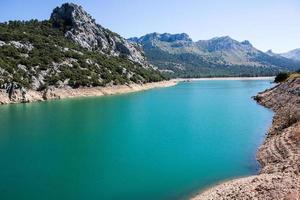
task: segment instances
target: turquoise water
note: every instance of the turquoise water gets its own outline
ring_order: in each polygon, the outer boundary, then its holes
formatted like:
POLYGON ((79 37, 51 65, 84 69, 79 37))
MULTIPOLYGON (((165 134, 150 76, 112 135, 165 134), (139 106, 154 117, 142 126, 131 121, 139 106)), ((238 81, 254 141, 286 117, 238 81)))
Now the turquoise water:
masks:
POLYGON ((272 112, 257 104, 250 97, 272 85, 267 80, 243 81, 203 81, 187 83, 181 83, 174 87, 157 89, 126 95, 67 100, 27 104, 0 106, 0 200, 26 199, 39 200, 70 199, 74 200, 89 199, 117 199, 130 200, 141 199, 152 200, 185 199, 196 192, 222 180, 257 173, 258 165, 255 159, 255 153, 271 123, 272 112))

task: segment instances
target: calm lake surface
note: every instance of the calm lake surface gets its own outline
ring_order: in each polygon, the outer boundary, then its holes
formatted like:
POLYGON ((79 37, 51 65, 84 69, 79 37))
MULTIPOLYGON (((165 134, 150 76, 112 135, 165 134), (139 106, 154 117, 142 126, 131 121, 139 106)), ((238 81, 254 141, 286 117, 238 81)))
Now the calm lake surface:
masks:
POLYGON ((174 87, 157 89, 125 95, 46 102, 38 103, 0 106, 0 200, 19 200, 24 199, 39 200, 70 199, 74 200, 93 199, 101 200, 112 199, 133 200, 138 199, 155 200, 186 199, 198 191, 218 182, 235 177, 257 174, 259 167, 255 159, 256 150, 262 142, 274 114, 269 110, 257 104, 250 98, 258 92, 271 87, 270 80, 244 80, 224 81, 213 81, 199 81, 187 83, 181 83, 174 87))

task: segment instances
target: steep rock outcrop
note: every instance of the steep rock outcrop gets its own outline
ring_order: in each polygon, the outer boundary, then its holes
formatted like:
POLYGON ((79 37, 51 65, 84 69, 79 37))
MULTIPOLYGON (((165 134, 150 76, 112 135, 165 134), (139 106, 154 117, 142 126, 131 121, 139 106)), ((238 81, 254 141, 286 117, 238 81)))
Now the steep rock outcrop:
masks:
POLYGON ((139 46, 134 44, 129 43, 127 40, 96 23, 94 19, 80 6, 72 3, 66 3, 59 7, 55 8, 52 13, 50 19, 53 23, 53 27, 61 29, 65 32, 65 36, 70 39, 77 43, 83 47, 92 50, 97 50, 100 52, 114 56, 123 56, 133 61, 143 65, 144 67, 148 67, 148 65, 139 46))

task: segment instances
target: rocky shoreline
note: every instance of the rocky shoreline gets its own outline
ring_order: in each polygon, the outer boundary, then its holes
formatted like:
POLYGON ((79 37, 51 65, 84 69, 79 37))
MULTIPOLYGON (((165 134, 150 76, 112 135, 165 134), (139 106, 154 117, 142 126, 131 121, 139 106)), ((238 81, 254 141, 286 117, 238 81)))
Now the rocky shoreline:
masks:
POLYGON ((289 80, 263 92, 254 97, 257 102, 262 105, 273 110, 275 114, 272 125, 268 132, 264 143, 259 149, 257 155, 257 159, 261 165, 261 169, 258 175, 232 180, 213 187, 193 197, 192 200, 209 200, 241 199, 276 200, 300 200, 300 77, 289 80))
POLYGON ((41 101, 63 99, 68 98, 85 97, 100 96, 109 95, 122 94, 141 91, 156 88, 166 87, 170 87, 175 85, 179 82, 175 80, 171 80, 167 81, 155 82, 143 84, 135 84, 121 85, 102 87, 85 87, 74 89, 70 87, 66 87, 58 88, 51 87, 46 90, 42 91, 30 90, 19 89, 15 89, 11 93, 6 90, 0 90, 0 105, 6 104, 21 103, 28 103, 41 101))
POLYGON ((52 86, 47 89, 42 91, 30 90, 26 90, 23 88, 16 88, 11 91, 7 89, 0 89, 0 105, 8 104, 21 103, 26 103, 37 102, 41 101, 63 99, 67 98, 86 97, 99 96, 119 94, 142 91, 145 90, 162 87, 168 87, 176 85, 179 82, 186 82, 202 80, 260 80, 265 79, 270 80, 275 77, 226 77, 224 78, 202 78, 196 79, 192 78, 180 79, 173 79, 166 81, 155 82, 143 84, 134 84, 120 85, 101 87, 82 87, 74 89, 74 88, 68 86, 64 86, 57 88, 52 86))

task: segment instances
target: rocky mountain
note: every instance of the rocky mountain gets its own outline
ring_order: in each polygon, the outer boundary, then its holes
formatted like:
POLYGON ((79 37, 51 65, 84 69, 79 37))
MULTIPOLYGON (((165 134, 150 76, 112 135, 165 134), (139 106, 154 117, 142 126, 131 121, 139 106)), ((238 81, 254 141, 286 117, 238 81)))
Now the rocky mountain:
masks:
POLYGON ((96 23, 94 19, 80 6, 75 4, 70 3, 66 3, 61 6, 56 8, 51 15, 50 21, 52 21, 55 28, 58 28, 65 32, 65 37, 72 40, 81 46, 87 49, 92 50, 97 50, 102 53, 114 56, 122 56, 126 57, 135 62, 141 64, 145 67, 148 67, 143 54, 138 45, 131 44, 127 40, 96 23))
POLYGON ((291 59, 300 61, 300 48, 296 49, 295 49, 291 51, 284 53, 280 54, 281 56, 291 59))
POLYGON ((257 49, 248 41, 239 42, 229 37, 229 36, 213 38, 209 40, 202 40, 195 42, 185 33, 179 34, 170 34, 166 33, 162 34, 156 33, 152 33, 138 38, 130 38, 129 41, 142 45, 146 56, 152 64, 160 68, 160 70, 173 76, 189 77, 208 76, 249 76, 274 75, 281 71, 295 70, 300 68, 300 62, 294 61, 283 57, 279 55, 277 56, 265 53, 257 49))
POLYGON ((269 55, 270 56, 281 56, 279 54, 275 53, 270 49, 271 50, 266 51, 265 53, 269 55))
POLYGON ((40 90, 45 90, 52 87, 87 87, 152 82, 159 81, 164 79, 160 72, 147 63, 142 51, 139 45, 130 43, 125 39, 119 35, 99 25, 95 21, 82 7, 75 4, 67 3, 54 9, 49 20, 40 21, 36 20, 24 21, 11 21, 0 24, 0 89, 18 88, 40 90))

